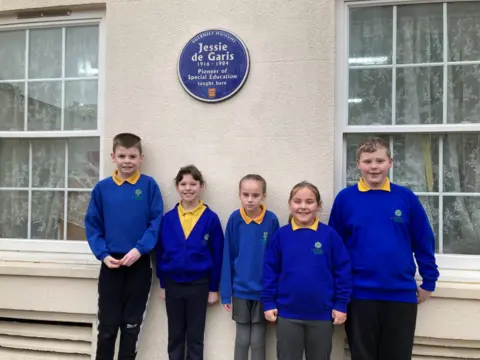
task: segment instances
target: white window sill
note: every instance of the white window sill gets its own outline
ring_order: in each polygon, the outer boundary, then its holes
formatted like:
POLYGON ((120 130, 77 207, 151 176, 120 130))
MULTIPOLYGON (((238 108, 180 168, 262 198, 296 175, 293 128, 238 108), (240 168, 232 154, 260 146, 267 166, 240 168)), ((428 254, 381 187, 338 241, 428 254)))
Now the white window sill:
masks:
POLYGON ((24 276, 45 277, 74 278, 95 279, 98 277, 99 269, 99 263, 95 265, 81 265, 54 263, 21 262, 7 261, 0 261, 0 275, 24 276))

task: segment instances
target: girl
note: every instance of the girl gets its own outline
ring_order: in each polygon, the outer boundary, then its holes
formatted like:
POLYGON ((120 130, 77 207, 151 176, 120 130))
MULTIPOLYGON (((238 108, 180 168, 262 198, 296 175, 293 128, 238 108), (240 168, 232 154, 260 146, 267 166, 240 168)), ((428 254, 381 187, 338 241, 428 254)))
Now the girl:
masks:
POLYGON ((260 175, 250 174, 242 178, 239 185, 239 195, 242 207, 232 213, 227 223, 220 288, 221 301, 228 312, 233 311, 232 317, 236 324, 236 334, 234 356, 234 360, 248 360, 249 347, 251 347, 251 360, 264 360, 266 356, 265 345, 266 322, 263 312, 263 305, 260 300, 261 295, 264 254, 270 238, 279 227, 278 219, 275 214, 267 210, 262 203, 266 196, 266 182, 260 175))
POLYGON ((350 299, 351 289, 351 274, 350 259, 341 239, 333 229, 319 222, 316 215, 321 208, 320 193, 315 186, 307 182, 302 182, 294 186, 290 194, 289 203, 291 218, 290 224, 282 227, 275 234, 265 254, 264 274, 262 298, 264 302, 266 320, 273 322, 277 321, 277 355, 279 360, 302 360, 304 350, 307 360, 329 360, 331 351, 333 330, 332 321, 336 325, 345 323, 347 305, 350 299))
POLYGON ((188 360, 203 360, 204 334, 207 305, 217 302, 223 249, 224 237, 218 216, 198 198, 205 182, 201 173, 195 166, 191 165, 180 169, 175 179, 176 188, 180 196, 180 202, 164 216, 161 230, 161 234, 156 250, 157 263, 156 268, 162 290, 161 297, 166 300, 166 308, 168 320, 168 352, 170 360, 185 360, 185 341, 186 343, 188 360))

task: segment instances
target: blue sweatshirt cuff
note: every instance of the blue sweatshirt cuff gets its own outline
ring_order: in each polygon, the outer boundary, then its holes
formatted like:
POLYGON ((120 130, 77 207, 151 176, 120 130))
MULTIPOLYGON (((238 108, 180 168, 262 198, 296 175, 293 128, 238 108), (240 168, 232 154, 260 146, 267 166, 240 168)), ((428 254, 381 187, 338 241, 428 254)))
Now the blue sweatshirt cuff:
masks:
POLYGON ((226 304, 231 304, 232 302, 230 297, 221 297, 221 303, 225 305, 226 304))
POLYGON ((342 302, 338 302, 334 305, 333 309, 340 312, 345 313, 347 313, 347 304, 342 302))
POLYGON ((267 311, 272 310, 277 308, 276 303, 272 302, 264 302, 264 311, 267 311))
POLYGON ((109 256, 109 253, 107 252, 103 253, 102 252, 98 258, 101 262, 103 262, 105 258, 109 256))
POLYGON ((434 292, 436 287, 436 283, 433 281, 423 281, 422 285, 420 287, 425 290, 430 292, 434 292))

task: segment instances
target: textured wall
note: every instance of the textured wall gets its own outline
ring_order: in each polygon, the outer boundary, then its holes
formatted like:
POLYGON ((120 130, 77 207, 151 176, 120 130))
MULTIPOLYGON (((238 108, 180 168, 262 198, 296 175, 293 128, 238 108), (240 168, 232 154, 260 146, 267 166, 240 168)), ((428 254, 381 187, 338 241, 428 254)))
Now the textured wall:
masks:
MULTIPOLYGON (((295 1, 182 1, 182 6, 174 6, 168 1, 114 1, 107 4, 107 61, 105 147, 110 149, 111 139, 119 131, 135 131, 143 137, 146 149, 144 170, 158 180, 165 195, 167 208, 172 207, 177 200, 172 180, 180 166, 193 162, 203 171, 208 183, 204 198, 224 221, 237 205, 237 181, 246 173, 257 172, 265 176, 268 183, 268 204, 284 221, 287 215, 286 203, 289 191, 296 182, 307 179, 317 184, 324 195, 326 208, 330 208, 333 193, 334 51, 334 2, 309 0, 295 1), (225 28, 238 34, 249 48, 252 63, 250 75, 243 89, 231 99, 219 104, 205 104, 191 98, 183 89, 177 79, 176 68, 179 52, 191 36, 209 27, 225 28)), ((106 154, 107 174, 113 169, 106 154)))
MULTIPOLYGON (((318 185, 324 197, 326 210, 330 208, 333 194, 334 58, 334 0, 267 1, 207 1, 186 0, 174 6, 172 2, 160 1, 115 1, 107 3, 107 61, 105 147, 110 148, 111 137, 119 131, 135 131, 143 137, 146 151, 144 169, 158 180, 165 196, 166 207, 171 208, 177 200, 172 180, 180 166, 193 162, 204 172, 207 182, 204 198, 225 222, 230 212, 237 206, 237 182, 245 173, 258 172, 268 181, 268 206, 279 214, 282 223, 287 219, 287 194, 296 182, 307 179, 318 185), (249 48, 251 59, 251 72, 243 89, 230 100, 219 104, 205 104, 191 98, 178 83, 176 71, 177 60, 182 47, 194 34, 211 27, 225 28, 239 35, 249 48)), ((140 345, 139 360, 166 359, 166 317, 164 305, 158 298, 158 287, 154 288, 140 345)), ((234 324, 227 313, 217 305, 209 311, 206 335, 206 359, 223 360, 233 358, 234 324)), ((269 331, 269 358, 274 360, 274 331, 269 331)), ((340 337, 338 355, 335 360, 340 360, 343 355, 340 337)), ((108 164, 107 173, 114 168, 108 164)))

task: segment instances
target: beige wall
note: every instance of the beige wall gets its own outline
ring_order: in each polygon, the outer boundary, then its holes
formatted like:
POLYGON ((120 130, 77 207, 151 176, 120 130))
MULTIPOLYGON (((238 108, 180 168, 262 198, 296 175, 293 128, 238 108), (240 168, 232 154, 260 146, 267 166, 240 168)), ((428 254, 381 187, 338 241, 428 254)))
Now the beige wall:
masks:
MULTIPOLYGON (((133 131, 143 137, 146 156, 143 171, 154 176, 161 186, 167 210, 177 201, 172 180, 179 167, 192 162, 203 171, 208 184, 204 197, 225 223, 230 212, 237 206, 237 181, 246 173, 257 172, 266 177, 268 184, 268 206, 276 212, 283 225, 288 214, 286 204, 289 191, 296 182, 306 179, 318 185, 324 198, 323 220, 327 218, 334 194, 333 188, 335 31, 335 2, 331 0, 241 0, 179 1, 151 0, 111 0, 106 2, 106 73, 104 144, 105 175, 113 170, 108 155, 112 137, 118 132, 133 131), (243 89, 231 99, 219 104, 205 104, 191 98, 177 81, 176 68, 178 56, 184 44, 196 33, 211 27, 223 28, 238 34, 249 48, 251 59, 251 73, 243 89)), ((65 278, 65 271, 53 268, 40 275, 29 265, 27 270, 17 271, 15 266, 0 265, 0 290, 8 289, 9 296, 0 296, 0 308, 9 309, 77 313, 94 316, 96 306, 95 269, 79 269, 74 277, 65 278), (15 291, 17 282, 30 291, 15 291)), ((456 285, 445 283, 440 296, 420 308, 416 353, 427 355, 444 354, 446 360, 455 358, 456 354, 466 354, 471 358, 480 358, 480 333, 477 325, 480 321, 480 291, 475 284, 467 284, 462 288, 464 300, 455 300, 456 285)), ((155 280, 140 344, 139 360, 166 359, 166 320, 164 303, 158 298, 158 284, 155 280)), ((220 306, 209 309, 206 333, 206 360, 223 360, 233 358, 234 324, 220 306)), ((0 12, 33 7, 101 3, 91 0, 0 0, 0 12)), ((336 334, 332 360, 343 360, 344 338, 341 327, 336 334)), ((272 327, 269 332, 269 359, 275 359, 274 334, 272 327)))

